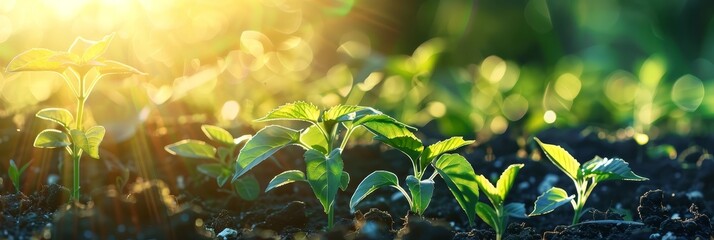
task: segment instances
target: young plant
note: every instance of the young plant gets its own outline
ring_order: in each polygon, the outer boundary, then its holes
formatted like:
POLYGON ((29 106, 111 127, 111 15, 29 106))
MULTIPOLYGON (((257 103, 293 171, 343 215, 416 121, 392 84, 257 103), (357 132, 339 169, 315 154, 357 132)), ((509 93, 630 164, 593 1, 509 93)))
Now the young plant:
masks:
POLYGON ((411 159, 414 175, 410 175, 405 179, 409 194, 400 186, 397 176, 391 172, 379 170, 368 175, 358 186, 350 201, 350 207, 353 212, 357 204, 377 189, 383 187, 391 187, 400 191, 404 196, 409 204, 411 211, 422 216, 432 198, 435 183, 434 179, 438 175, 444 179, 449 189, 461 207, 466 213, 470 223, 473 224, 476 212, 474 207, 478 201, 479 194, 476 175, 470 163, 463 157, 457 154, 443 154, 473 143, 475 141, 467 141, 460 137, 455 137, 424 147, 420 140, 413 135, 407 135, 396 139, 386 139, 382 141, 406 154, 411 159), (428 178, 424 178, 426 171, 429 166, 435 169, 428 178))
POLYGON ((20 193, 21 189, 20 188, 20 178, 23 173, 29 166, 31 162, 31 161, 26 163, 20 168, 18 170, 18 167, 14 161, 15 160, 10 160, 10 165, 8 171, 8 175, 12 183, 16 190, 16 193, 20 193))
MULTIPOLYGON (((231 177, 235 168, 236 163, 233 161, 237 147, 244 142, 252 137, 249 135, 245 135, 235 138, 225 129, 211 125, 202 125, 201 128, 204 134, 212 141, 218 145, 218 148, 199 140, 187 139, 165 146, 165 150, 172 154, 191 159, 210 160, 210 162, 197 165, 197 170, 201 173, 216 179, 218 186, 223 187, 231 177)), ((237 193, 242 199, 251 201, 256 199, 260 193, 259 185, 256 178, 252 175, 247 175, 232 181, 233 192, 237 193)))
POLYGON ((490 202, 491 206, 481 202, 476 203, 476 213, 483 221, 493 228, 496 233, 496 239, 500 240, 505 232, 508 222, 509 216, 517 217, 521 218, 526 217, 525 212, 525 205, 522 203, 511 203, 504 206, 504 202, 512 186, 519 171, 525 165, 521 164, 512 164, 500 175, 495 187, 487 178, 482 175, 477 175, 477 182, 479 187, 486 195, 490 202))
POLYGON ((546 144, 535 138, 535 140, 543 150, 548 159, 569 177, 575 183, 576 189, 576 195, 570 195, 564 190, 557 187, 553 187, 545 192, 536 199, 534 211, 528 215, 532 216, 546 214, 563 205, 570 202, 575 212, 572 224, 578 223, 588 197, 597 184, 604 181, 613 180, 642 181, 648 180, 647 178, 639 176, 632 172, 628 163, 619 158, 602 158, 597 156, 582 165, 564 149, 558 145, 546 144))
POLYGON ((73 185, 71 195, 71 200, 78 201, 80 196, 79 166, 81 157, 85 152, 92 158, 99 159, 99 146, 105 134, 105 129, 101 126, 94 126, 86 129, 83 123, 83 116, 85 103, 98 81, 105 76, 117 74, 144 74, 134 68, 122 63, 101 58, 105 52, 114 35, 111 34, 98 41, 91 41, 78 37, 66 52, 37 48, 31 49, 16 56, 5 69, 10 72, 35 71, 49 71, 58 73, 65 81, 78 100, 75 116, 67 110, 60 108, 47 108, 41 110, 35 115, 39 118, 60 124, 62 130, 47 129, 39 133, 34 142, 34 146, 40 148, 65 148, 72 158, 73 162, 73 185))
POLYGON ((277 125, 267 126, 257 132, 244 146, 239 153, 234 179, 238 178, 269 157, 279 150, 287 146, 296 145, 305 149, 304 158, 306 165, 306 171, 294 170, 288 170, 274 177, 266 188, 266 192, 278 187, 294 182, 307 182, 320 202, 328 218, 327 229, 332 228, 334 220, 334 206, 338 189, 345 190, 350 180, 348 173, 343 171, 342 151, 351 135, 356 129, 363 127, 375 135, 377 139, 384 141, 395 141, 404 136, 413 136, 406 125, 370 107, 343 105, 335 106, 326 110, 321 110, 313 104, 302 102, 293 102, 279 107, 257 121, 268 121, 283 120, 307 122, 309 126, 299 129, 293 129, 277 125))

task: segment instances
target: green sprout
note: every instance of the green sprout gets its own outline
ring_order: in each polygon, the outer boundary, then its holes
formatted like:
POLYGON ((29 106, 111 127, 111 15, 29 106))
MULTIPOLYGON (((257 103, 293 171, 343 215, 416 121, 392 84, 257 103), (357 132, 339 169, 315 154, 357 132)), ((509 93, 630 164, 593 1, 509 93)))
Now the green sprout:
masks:
POLYGON ((479 187, 486 195, 490 202, 491 206, 481 202, 476 203, 476 210, 477 214, 481 219, 495 230, 497 240, 501 239, 506 229, 509 216, 525 218, 525 205, 522 203, 511 203, 504 206, 504 202, 512 186, 519 171, 525 165, 521 164, 513 164, 508 167, 501 175, 498 179, 495 187, 484 175, 477 175, 477 182, 479 187))
MULTIPOLYGON (((211 125, 202 125, 201 128, 204 134, 212 141, 218 144, 218 148, 199 140, 187 139, 165 146, 165 150, 172 154, 191 159, 197 159, 210 160, 211 162, 197 165, 197 170, 201 173, 216 179, 218 186, 223 187, 232 176, 236 163, 233 161, 237 147, 244 142, 251 138, 251 135, 245 135, 235 138, 225 129, 211 125)), ((232 182, 233 192, 237 193, 242 199, 249 200, 255 200, 259 194, 259 185, 256 178, 252 175, 248 175, 232 182)))
POLYGON ((62 126, 62 130, 46 129, 39 133, 34 142, 34 146, 40 148, 60 148, 64 147, 71 156, 73 161, 73 185, 70 200, 78 201, 80 196, 80 170, 79 166, 82 154, 86 152, 92 158, 99 159, 99 146, 105 135, 105 128, 101 126, 94 126, 87 129, 83 126, 83 119, 85 103, 98 81, 105 76, 120 74, 144 74, 134 68, 122 63, 101 58, 115 34, 111 34, 98 41, 91 41, 78 37, 66 52, 37 48, 31 49, 16 56, 5 69, 9 72, 38 71, 49 71, 59 73, 77 98, 76 119, 68 110, 61 108, 47 108, 41 110, 35 115, 39 118, 57 123, 62 126))
POLYGON ((397 176, 391 172, 379 170, 368 175, 358 186, 350 201, 351 210, 354 211, 357 204, 374 191, 382 187, 391 187, 400 191, 408 201, 411 211, 422 216, 432 198, 435 183, 434 179, 438 175, 444 179, 449 189, 461 207, 466 213, 470 224, 473 224, 476 213, 474 207, 478 201, 479 194, 476 179, 476 175, 470 163, 463 157, 457 154, 443 154, 473 143, 475 141, 467 141, 460 137, 454 137, 431 145, 425 148, 419 139, 410 134, 393 140, 385 140, 384 142, 406 154, 411 159, 414 175, 407 176, 406 182, 410 195, 400 186, 397 176), (426 171, 429 166, 435 169, 428 178, 424 179, 426 171))
POLYGON ((20 193, 21 189, 20 188, 20 182, 21 176, 25 170, 29 167, 31 161, 26 163, 20 168, 18 168, 18 167, 14 161, 15 160, 10 160, 10 165, 8 169, 8 175, 12 183, 16 190, 16 193, 20 193))
POLYGON ((569 177, 575 183, 577 195, 570 195, 564 190, 557 187, 553 187, 545 192, 536 199, 534 211, 528 215, 532 216, 546 214, 563 205, 570 202, 575 212, 571 225, 578 223, 588 197, 598 183, 610 180, 644 181, 649 179, 637 175, 631 171, 628 163, 619 158, 602 158, 597 156, 582 165, 564 149, 558 145, 546 144, 535 138, 536 142, 540 145, 548 159, 569 177))
POLYGON ((274 177, 269 183, 266 192, 278 187, 295 182, 307 182, 322 206, 328 218, 327 228, 331 230, 334 220, 334 207, 338 189, 346 190, 350 179, 348 172, 343 172, 342 152, 353 132, 361 126, 376 135, 376 139, 383 141, 395 141, 404 136, 413 136, 406 125, 370 107, 346 105, 338 105, 325 110, 321 110, 313 104, 302 102, 293 102, 279 107, 257 121, 268 121, 283 120, 307 122, 308 126, 297 130, 277 125, 269 125, 258 131, 244 146, 239 153, 234 180, 238 178, 286 146, 295 145, 305 148, 304 158, 306 165, 306 171, 294 170, 288 170, 274 177))

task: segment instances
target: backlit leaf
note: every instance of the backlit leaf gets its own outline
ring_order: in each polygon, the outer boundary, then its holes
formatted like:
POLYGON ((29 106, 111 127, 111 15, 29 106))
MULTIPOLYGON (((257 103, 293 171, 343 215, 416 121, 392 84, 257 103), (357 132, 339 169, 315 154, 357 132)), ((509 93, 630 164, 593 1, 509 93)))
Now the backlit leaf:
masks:
POLYGON ((548 213, 552 211, 556 208, 568 203, 575 197, 574 195, 568 196, 567 192, 561 188, 553 187, 538 197, 535 203, 534 210, 528 216, 533 216, 540 215, 548 213))
POLYGON ((519 171, 524 165, 522 164, 512 164, 502 173, 497 182, 496 188, 502 200, 506 199, 507 195, 511 188, 519 171))
POLYGON ((421 181, 412 175, 409 175, 406 180, 406 182, 412 196, 413 209, 418 215, 422 215, 430 203, 433 195, 434 187, 434 181, 430 179, 421 180, 421 181))
POLYGON ((467 141, 460 137, 452 137, 452 138, 435 143, 427 147, 421 155, 420 158, 420 170, 424 170, 435 158, 444 153, 455 150, 461 147, 471 144, 475 142, 471 140, 467 141))
POLYGON ((249 140, 248 140, 240 151, 237 160, 237 170, 234 176, 235 180, 257 165, 267 159, 276 152, 286 146, 297 143, 299 142, 300 132, 295 130, 275 125, 271 125, 260 130, 249 140))
POLYGON ((60 108, 46 108, 37 112, 36 116, 41 119, 52 121, 61 125, 66 128, 69 128, 74 119, 72 115, 68 110, 60 108))
POLYGON ((375 139, 403 152, 409 157, 412 161, 416 165, 420 155, 424 148, 420 140, 408 129, 398 123, 393 122, 386 118, 375 118, 371 121, 362 122, 361 125, 371 132, 376 135, 375 139))
POLYGON ((500 195, 498 190, 487 178, 482 175, 478 175, 476 181, 477 182, 479 187, 486 195, 490 202, 494 205, 500 205, 503 201, 503 200, 500 195))
POLYGON ((476 214, 473 208, 478 201, 479 193, 479 186, 477 182, 477 178, 472 166, 463 156, 456 154, 444 154, 435 161, 434 168, 447 184, 447 186, 461 207, 466 213, 470 223, 472 225, 476 214))
POLYGON ((226 146, 230 147, 234 146, 234 139, 232 135, 226 130, 222 128, 216 126, 210 125, 202 125, 201 128, 204 134, 211 140, 222 144, 226 146))
POLYGON ((86 48, 82 54, 82 61, 84 62, 88 62, 97 59, 97 58, 105 53, 110 43, 114 36, 114 34, 111 34, 106 36, 101 40, 94 42, 86 48))
MULTIPOLYGON (((377 189, 388 186, 393 187, 399 190, 403 193, 406 192, 401 187, 398 180, 397 176, 393 173, 387 171, 379 170, 370 174, 362 180, 356 189, 350 200, 350 207, 353 212, 357 204, 377 189)), ((407 195, 406 197, 409 199, 407 195)))
POLYGON ((298 102, 290 103, 281 106, 268 113, 265 117, 255 120, 258 121, 287 120, 296 120, 309 122, 314 123, 318 121, 320 117, 320 109, 316 106, 310 103, 299 101, 298 102))
POLYGON ((7 71, 11 72, 26 71, 55 71, 61 73, 66 67, 60 62, 49 59, 57 54, 57 52, 48 49, 34 48, 21 53, 11 60, 7 67, 7 71))
POLYGON ((340 186, 342 171, 343 173, 343 163, 340 152, 342 150, 338 148, 334 150, 327 156, 316 150, 307 150, 304 156, 306 163, 306 178, 316 196, 322 205, 326 213, 328 213, 334 204, 337 192, 340 186))
POLYGON ((70 145, 70 141, 68 136, 64 133, 58 130, 52 129, 46 129, 39 133, 34 141, 33 147, 42 148, 52 148, 65 147, 70 145))
POLYGON ((106 131, 104 127, 100 126, 95 126, 84 132, 77 129, 70 130, 70 134, 74 144, 80 148, 92 158, 99 159, 99 146, 104 137, 106 131))
POLYGON ((475 210, 477 215, 488 225, 492 227, 496 231, 499 227, 499 223, 500 221, 498 216, 493 208, 486 204, 481 202, 477 202, 475 206, 475 210))
POLYGON ((363 109, 366 107, 351 105, 337 105, 330 108, 324 112, 322 117, 322 121, 336 121, 339 119, 345 119, 350 117, 348 116, 344 116, 349 114, 354 115, 358 111, 363 109))
POLYGON ((327 154, 329 149, 328 142, 325 136, 319 129, 318 125, 312 125, 307 128, 303 129, 300 134, 300 142, 304 145, 312 149, 318 150, 324 154, 327 154))
POLYGON ((266 186, 265 192, 267 192, 275 188, 280 187, 287 184, 300 181, 306 182, 305 174, 302 171, 298 170, 289 170, 281 173, 277 175, 269 182, 267 188, 266 186))
POLYGON ((572 179, 577 179, 580 165, 578 161, 573 157, 565 150, 561 147, 557 145, 547 144, 543 143, 537 138, 535 140, 541 147, 545 153, 547 157, 555 165, 565 173, 572 179))
POLYGON ((126 74, 146 75, 146 73, 142 72, 135 68, 123 63, 117 61, 109 60, 105 60, 100 63, 102 64, 94 68, 102 75, 126 74))
POLYGON ((350 175, 346 172, 343 171, 341 176, 340 183, 340 189, 343 191, 345 191, 347 188, 349 184, 350 180, 350 175))
POLYGON ((168 152, 172 154, 187 158, 204 159, 214 159, 216 152, 216 148, 203 142, 203 141, 187 139, 166 146, 165 149, 168 152))
POLYGON ((595 158, 583 164, 583 173, 585 177, 594 177, 597 182, 610 180, 644 181, 649 179, 647 178, 639 176, 631 170, 628 163, 619 158, 603 158, 596 156, 595 158))

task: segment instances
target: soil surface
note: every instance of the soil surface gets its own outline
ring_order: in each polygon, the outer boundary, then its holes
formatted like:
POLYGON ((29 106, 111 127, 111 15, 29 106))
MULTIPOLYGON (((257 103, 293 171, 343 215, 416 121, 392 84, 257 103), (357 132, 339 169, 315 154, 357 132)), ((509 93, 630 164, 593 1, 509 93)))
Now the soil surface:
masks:
MULTIPOLYGON (((135 177, 125 186, 110 184, 92 190, 80 204, 66 205, 67 190, 57 185, 46 185, 27 195, 11 192, 7 179, 0 196, 0 239, 54 238, 59 239, 143 239, 147 238, 168 239, 415 239, 495 239, 495 233, 479 219, 472 227, 442 180, 438 178, 432 201, 423 217, 410 213, 407 202, 399 192, 390 188, 377 190, 358 205, 356 213, 349 212, 349 199, 360 180, 375 170, 393 171, 403 183, 411 168, 409 160, 397 151, 376 143, 354 144, 344 151, 345 171, 350 173, 352 181, 346 191, 338 193, 334 229, 325 232, 326 216, 307 183, 293 183, 262 194, 256 201, 246 201, 218 187, 214 181, 191 170, 195 165, 178 166, 182 159, 156 152, 155 168, 160 180, 144 181, 135 177)), ((642 146, 630 138, 592 128, 548 129, 536 135, 544 142, 561 145, 582 163, 596 156, 622 158, 629 162, 634 172, 651 180, 642 182, 611 181, 598 184, 587 203, 588 208, 579 224, 570 226, 573 211, 564 206, 549 214, 523 219, 511 218, 504 239, 712 239, 714 227, 711 220, 714 210, 714 156, 714 136, 703 137, 670 135, 659 137, 642 146)), ((473 165, 477 173, 490 177, 498 176, 509 164, 524 163, 506 202, 523 202, 530 213, 537 196, 551 186, 558 186, 571 193, 575 191, 572 182, 545 158, 529 136, 510 131, 488 141, 459 150, 473 165)), ((263 188, 274 175, 288 169, 304 169, 301 149, 287 148, 277 153, 275 162, 267 161, 253 170, 263 188)), ((443 139, 427 127, 418 133, 427 144, 443 139)), ((116 171, 108 168, 101 174, 116 175, 116 171)))

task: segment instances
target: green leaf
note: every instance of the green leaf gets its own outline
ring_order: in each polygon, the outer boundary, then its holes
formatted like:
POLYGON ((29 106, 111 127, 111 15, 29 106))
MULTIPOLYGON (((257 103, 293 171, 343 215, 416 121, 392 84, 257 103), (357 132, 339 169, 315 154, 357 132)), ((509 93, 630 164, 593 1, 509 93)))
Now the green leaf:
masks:
POLYGON ((482 175, 478 175, 476 181, 480 189, 484 192, 491 203, 495 206, 501 205, 503 201, 498 190, 487 178, 482 175))
POLYGON ((222 144, 226 146, 231 147, 235 145, 233 136, 226 130, 222 128, 216 126, 210 125, 202 125, 201 128, 204 134, 211 140, 222 144))
POLYGON ((455 198, 468 217, 470 224, 473 224, 476 214, 473 208, 478 201, 479 193, 476 175, 470 163, 463 157, 457 154, 444 154, 435 161, 434 167, 437 172, 444 180, 455 198))
POLYGON ((341 149, 337 148, 330 153, 328 157, 316 150, 307 150, 304 156, 306 163, 306 177, 313 191, 325 210, 327 214, 332 208, 334 204, 337 192, 340 186, 342 171, 343 173, 343 163, 340 153, 341 149))
POLYGON ((52 148, 65 147, 70 145, 70 141, 68 136, 64 133, 58 130, 52 129, 46 129, 39 133, 34 141, 33 146, 39 148, 52 148))
POLYGON ((510 203, 504 206, 504 212, 508 214, 508 216, 519 218, 525 218, 527 217, 526 213, 525 204, 523 203, 510 203))
POLYGON ((648 180, 648 178, 642 177, 634 173, 630 168, 628 163, 619 158, 603 158, 596 156, 595 158, 583 164, 582 169, 585 177, 594 177, 596 182, 611 180, 643 181, 648 180))
POLYGON ((365 109, 365 107, 352 105, 337 105, 330 108, 323 113, 322 117, 322 121, 337 121, 341 119, 342 121, 346 121, 347 119, 354 120, 354 117, 356 117, 356 112, 365 109))
POLYGON ((499 217, 496 213, 495 210, 486 204, 481 202, 477 202, 475 206, 476 206, 475 209, 476 213, 487 225, 491 226, 494 230, 498 231, 499 230, 500 222, 499 217))
POLYGON ((27 71, 55 71, 61 73, 66 68, 61 62, 53 61, 49 59, 59 53, 48 49, 35 48, 26 51, 18 55, 11 60, 6 69, 10 72, 27 71))
POLYGON ((556 208, 568 203, 575 197, 574 195, 568 196, 567 192, 561 188, 553 187, 547 191, 537 198, 533 212, 530 213, 529 216, 534 216, 539 215, 546 214, 552 211, 556 208))
POLYGON ((10 160, 10 166, 8 169, 8 175, 14 186, 19 193, 20 190, 20 173, 17 166, 14 161, 15 160, 10 160))
POLYGON ((233 161, 233 159, 227 160, 228 156, 235 150, 233 147, 229 148, 225 147, 219 147, 218 146, 217 151, 218 160, 225 163, 229 161, 233 161))
POLYGON ((412 196, 413 208, 412 210, 416 212, 418 215, 422 215, 430 203, 433 195, 434 185, 434 181, 429 179, 422 180, 420 181, 415 177, 413 175, 409 175, 406 180, 406 182, 412 196))
POLYGON ((217 163, 209 163, 207 164, 202 164, 197 166, 197 170, 203 174, 214 178, 218 178, 220 176, 225 174, 226 172, 231 173, 232 169, 228 169, 221 164, 217 163))
POLYGON ((467 141, 460 137, 452 137, 452 138, 432 144, 426 148, 420 157, 420 161, 419 168, 421 172, 435 159, 440 155, 447 152, 452 151, 464 146, 469 145, 474 143, 475 141, 471 140, 467 141))
POLYGON ((305 121, 309 122, 314 123, 318 122, 320 115, 320 109, 316 106, 310 103, 299 101, 298 102, 290 103, 286 104, 275 109, 269 113, 265 117, 255 120, 258 121, 287 120, 294 120, 305 121))
POLYGON ((106 131, 104 127, 100 126, 94 126, 87 130, 86 132, 76 129, 71 130, 70 133, 74 144, 80 148, 85 152, 92 158, 99 159, 99 146, 103 139, 106 131))
POLYGON ((300 181, 304 182, 307 181, 303 172, 299 170, 289 170, 281 173, 277 175, 269 182, 267 188, 266 186, 265 192, 267 192, 275 188, 291 183, 300 181))
POLYGON ((340 183, 340 188, 343 192, 344 191, 346 190, 348 186, 350 181, 350 177, 348 173, 343 171, 341 176, 340 183))
POLYGON ((407 155, 416 166, 419 156, 424 148, 420 140, 407 128, 399 124, 384 118, 376 118, 371 121, 359 123, 375 135, 375 139, 380 141, 392 147, 401 151, 407 155))
POLYGON ((312 125, 307 128, 303 129, 300 134, 300 142, 304 145, 311 149, 318 150, 324 154, 328 154, 329 149, 328 142, 324 134, 322 133, 317 125, 312 125))
POLYGON ((557 145, 547 144, 543 143, 537 138, 535 138, 536 142, 540 145, 543 150, 548 158, 555 165, 565 173, 573 180, 578 179, 578 173, 580 165, 578 161, 573 157, 565 150, 561 147, 557 145))
POLYGON ((257 199, 260 193, 260 186, 256 178, 252 175, 249 175, 239 178, 232 182, 233 187, 235 192, 244 200, 251 201, 257 199))
POLYGON ((66 128, 69 128, 74 119, 72 115, 68 110, 60 108, 46 108, 37 112, 36 116, 41 119, 48 120, 57 123, 66 128))
POLYGON ((114 36, 113 32, 112 34, 106 36, 101 40, 94 42, 86 48, 82 54, 82 61, 86 63, 87 62, 97 59, 97 58, 105 53, 108 46, 114 36))
MULTIPOLYGON (((379 170, 370 174, 362 180, 356 189, 350 200, 350 205, 351 211, 354 211, 357 204, 365 198, 370 194, 379 188, 388 186, 393 187, 399 190, 403 193, 406 191, 400 187, 397 176, 393 173, 387 171, 379 170)), ((410 201, 410 209, 412 203, 408 196, 404 196, 410 201)))
POLYGON ((248 140, 240 151, 237 160, 237 170, 234 176, 235 180, 257 165, 267 159, 276 152, 284 147, 293 144, 298 143, 300 136, 300 132, 295 130, 276 125, 272 125, 264 128, 259 131, 249 140, 248 140))
POLYGON ((209 145, 202 141, 189 139, 187 139, 165 146, 165 150, 171 154, 176 155, 187 158, 202 159, 214 159, 217 151, 215 147, 209 145))
POLYGON ((228 181, 231 177, 231 173, 227 173, 229 174, 223 174, 216 177, 216 181, 219 187, 223 187, 228 181))
POLYGON ((142 72, 135 68, 123 63, 116 61, 108 60, 104 60, 100 66, 96 66, 95 68, 102 76, 106 75, 127 74, 131 74, 146 75, 146 73, 142 72))
POLYGON ((497 182, 496 188, 501 199, 505 200, 512 186, 519 171, 525 164, 512 164, 502 173, 497 182))

